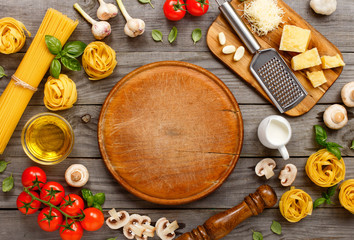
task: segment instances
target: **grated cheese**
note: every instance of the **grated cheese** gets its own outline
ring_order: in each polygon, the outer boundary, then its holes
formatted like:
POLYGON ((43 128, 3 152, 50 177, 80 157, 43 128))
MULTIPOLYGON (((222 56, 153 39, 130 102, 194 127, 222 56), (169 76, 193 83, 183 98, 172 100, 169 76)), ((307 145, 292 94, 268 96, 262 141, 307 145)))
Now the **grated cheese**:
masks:
POLYGON ((283 10, 277 6, 277 0, 254 0, 248 4, 245 4, 244 9, 244 17, 248 20, 251 25, 252 30, 260 36, 266 35, 271 31, 278 28, 279 24, 282 23, 282 18, 284 14, 283 10))

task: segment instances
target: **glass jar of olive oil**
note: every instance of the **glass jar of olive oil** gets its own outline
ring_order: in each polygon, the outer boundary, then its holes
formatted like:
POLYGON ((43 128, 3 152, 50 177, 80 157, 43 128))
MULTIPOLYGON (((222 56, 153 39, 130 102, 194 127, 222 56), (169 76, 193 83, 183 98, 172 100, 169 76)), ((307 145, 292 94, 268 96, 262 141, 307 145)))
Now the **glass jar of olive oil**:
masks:
POLYGON ((74 144, 74 134, 71 126, 64 118, 56 114, 50 113, 42 113, 34 116, 27 122, 22 131, 21 140, 22 145, 25 152, 29 158, 38 163, 45 165, 54 165, 66 159, 71 152, 74 144))

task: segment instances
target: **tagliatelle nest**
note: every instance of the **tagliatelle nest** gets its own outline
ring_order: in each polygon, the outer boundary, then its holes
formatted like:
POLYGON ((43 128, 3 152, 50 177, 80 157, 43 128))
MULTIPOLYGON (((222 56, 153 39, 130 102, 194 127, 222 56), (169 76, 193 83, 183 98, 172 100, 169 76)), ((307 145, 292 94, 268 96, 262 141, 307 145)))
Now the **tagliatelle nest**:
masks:
POLYGON ((342 206, 353 214, 354 214, 354 179, 350 179, 343 182, 340 187, 339 198, 339 200, 342 206))
POLYGON ((26 37, 24 30, 26 31, 29 36, 31 36, 31 34, 26 28, 23 23, 13 18, 9 17, 5 17, 5 18, 0 19, 0 53, 7 54, 9 54, 17 52, 23 47, 25 43, 26 37))
POLYGON ((325 149, 322 149, 317 152, 311 155, 308 159, 305 168, 307 174, 310 179, 317 185, 321 187, 329 187, 333 186, 337 184, 344 179, 345 175, 345 164, 343 158, 339 159, 334 155, 325 149))

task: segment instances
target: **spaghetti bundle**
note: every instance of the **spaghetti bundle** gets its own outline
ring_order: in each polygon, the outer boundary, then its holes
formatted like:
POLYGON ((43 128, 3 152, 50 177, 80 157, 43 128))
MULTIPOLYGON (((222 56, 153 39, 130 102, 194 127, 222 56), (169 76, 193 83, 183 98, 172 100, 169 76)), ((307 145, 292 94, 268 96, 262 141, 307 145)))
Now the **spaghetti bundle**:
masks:
POLYGON ((63 46, 78 24, 78 21, 74 21, 61 13, 53 9, 48 9, 48 10, 37 33, 24 57, 15 73, 12 77, 12 79, 0 97, 0 154, 2 154, 24 111, 37 87, 47 71, 51 63, 55 56, 51 54, 47 48, 45 41, 45 35, 50 35, 59 39, 63 46))
POLYGON ((322 149, 317 152, 311 155, 308 159, 305 168, 307 174, 310 179, 317 185, 321 187, 329 187, 333 186, 337 184, 344 179, 345 175, 345 165, 342 157, 338 161, 337 157, 325 149, 322 149))
POLYGON ((77 92, 75 83, 65 74, 60 74, 58 79, 56 79, 51 76, 49 76, 44 89, 44 103, 46 107, 50 110, 55 111, 68 109, 72 107, 77 100, 77 92))
POLYGON ((343 182, 340 187, 339 198, 341 205, 353 214, 354 214, 354 179, 350 179, 343 182))
POLYGON ((86 73, 90 76, 89 80, 99 80, 107 77, 113 73, 113 71, 117 64, 116 58, 116 54, 114 50, 106 44, 102 42, 97 41, 91 43, 86 47, 82 57, 82 61, 83 67, 86 73))
POLYGON ((26 28, 23 23, 13 18, 9 17, 5 17, 5 18, 0 19, 0 53, 7 54, 9 54, 17 52, 23 47, 25 43, 26 37, 24 30, 26 31, 29 36, 31 36, 31 34, 26 28))
POLYGON ((299 221, 308 215, 312 214, 313 207, 313 203, 311 198, 307 193, 300 189, 295 189, 295 187, 291 187, 291 189, 283 194, 279 203, 279 207, 280 211, 284 218, 285 218, 290 222, 297 222, 299 221))

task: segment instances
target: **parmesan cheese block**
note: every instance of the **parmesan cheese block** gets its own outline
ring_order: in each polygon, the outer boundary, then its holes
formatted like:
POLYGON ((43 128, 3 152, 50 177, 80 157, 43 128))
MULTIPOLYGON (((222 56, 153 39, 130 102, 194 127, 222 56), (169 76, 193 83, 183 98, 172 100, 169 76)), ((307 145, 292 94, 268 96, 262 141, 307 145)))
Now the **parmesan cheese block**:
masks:
POLYGON ((285 25, 283 29, 280 45, 279 49, 284 51, 301 52, 305 52, 307 49, 310 41, 311 35, 311 31, 309 30, 300 28, 296 26, 290 25, 285 25))
POLYGON ((313 49, 306 51, 292 58, 291 63, 293 70, 296 70, 294 71, 305 69, 311 67, 316 66, 321 64, 321 61, 317 48, 313 48, 313 49))
POLYGON ((326 78, 322 70, 318 71, 312 72, 307 72, 307 76, 314 88, 318 87, 323 84, 327 82, 326 78))
POLYGON ((321 58, 322 64, 322 68, 324 69, 328 69, 343 66, 345 66, 345 64, 343 60, 342 59, 338 53, 337 55, 333 56, 322 56, 321 58))

